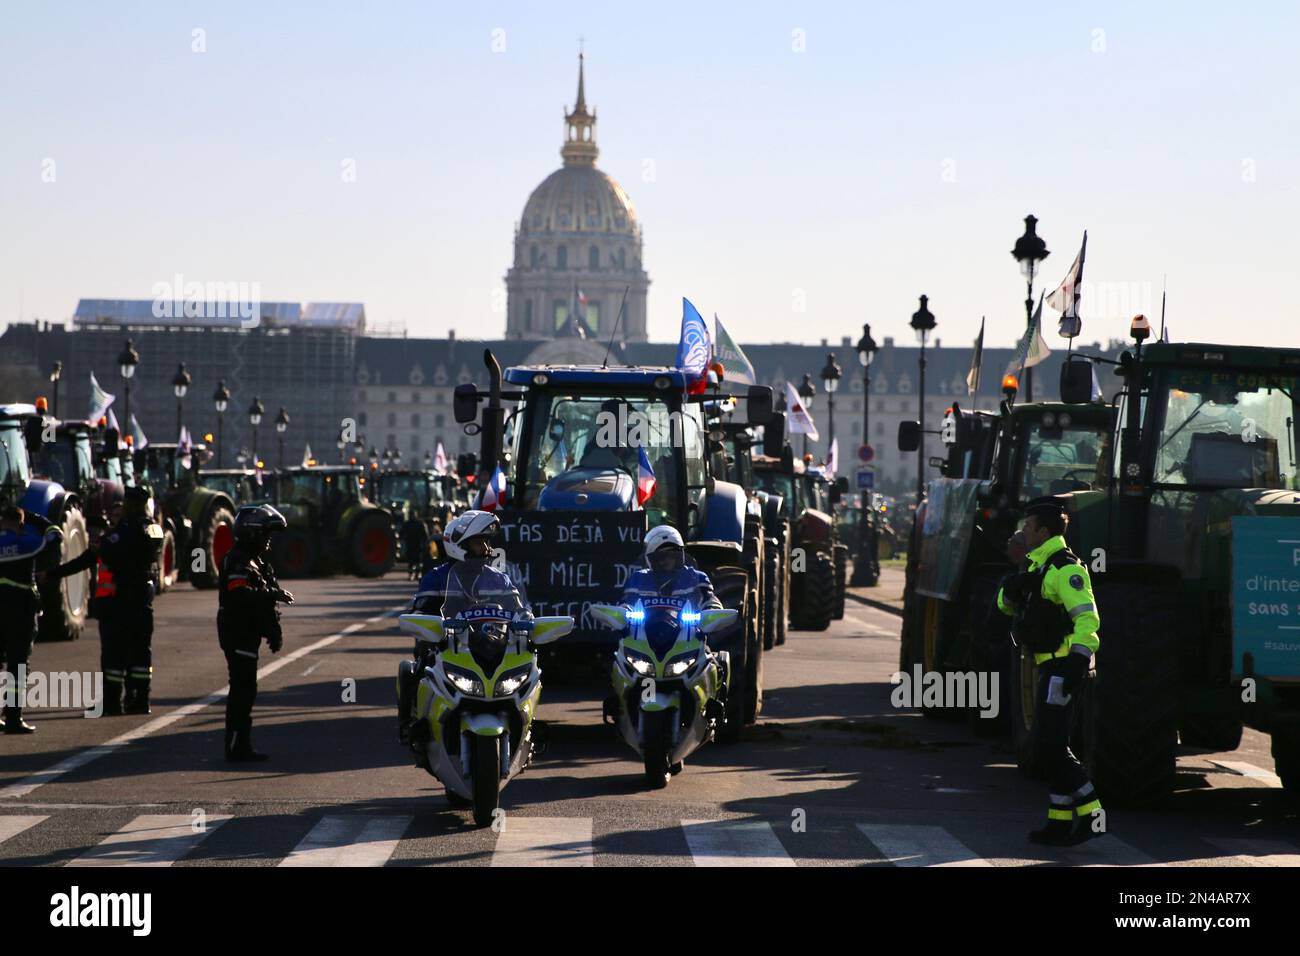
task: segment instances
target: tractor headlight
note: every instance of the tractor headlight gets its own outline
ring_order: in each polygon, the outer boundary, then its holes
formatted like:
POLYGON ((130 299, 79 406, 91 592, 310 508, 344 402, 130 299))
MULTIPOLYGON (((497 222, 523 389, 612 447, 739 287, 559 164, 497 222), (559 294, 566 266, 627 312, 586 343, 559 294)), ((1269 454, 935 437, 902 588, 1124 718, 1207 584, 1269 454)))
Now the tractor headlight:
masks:
POLYGON ((495 684, 494 695, 499 697, 514 694, 519 688, 525 684, 531 675, 532 665, 528 664, 508 672, 501 677, 495 684))
POLYGON ((639 675, 649 675, 653 673, 654 669, 653 661, 647 656, 639 652, 624 648, 624 657, 627 664, 630 667, 639 675))
POLYGON ((449 682, 460 692, 469 696, 482 697, 484 693, 483 682, 472 672, 444 663, 444 671, 449 682))
POLYGON ((696 663, 698 655, 693 651, 680 655, 668 663, 666 670, 667 675, 671 677, 678 677, 690 671, 696 663))

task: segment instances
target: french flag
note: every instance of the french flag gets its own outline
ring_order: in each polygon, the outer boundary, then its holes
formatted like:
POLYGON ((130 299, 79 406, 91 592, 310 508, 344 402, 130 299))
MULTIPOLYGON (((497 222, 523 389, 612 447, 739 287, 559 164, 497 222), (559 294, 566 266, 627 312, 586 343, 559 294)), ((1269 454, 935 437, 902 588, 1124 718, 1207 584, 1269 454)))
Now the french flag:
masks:
POLYGON ((637 491, 637 500, 638 506, 642 505, 653 496, 657 484, 657 480, 644 446, 640 446, 638 460, 637 491))
POLYGON ((491 512, 504 505, 507 494, 507 486, 504 474, 498 465, 492 474, 486 486, 481 490, 478 508, 482 510, 491 512))

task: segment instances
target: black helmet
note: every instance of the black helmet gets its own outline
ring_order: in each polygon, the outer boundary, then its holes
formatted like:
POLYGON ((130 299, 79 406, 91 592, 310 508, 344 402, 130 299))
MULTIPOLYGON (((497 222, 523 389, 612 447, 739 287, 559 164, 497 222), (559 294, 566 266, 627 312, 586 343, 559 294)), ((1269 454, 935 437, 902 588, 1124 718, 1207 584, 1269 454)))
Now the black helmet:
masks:
POLYGON ((287 528, 286 519, 278 510, 267 504, 241 506, 234 521, 234 531, 237 539, 260 542, 268 538, 273 532, 287 528))

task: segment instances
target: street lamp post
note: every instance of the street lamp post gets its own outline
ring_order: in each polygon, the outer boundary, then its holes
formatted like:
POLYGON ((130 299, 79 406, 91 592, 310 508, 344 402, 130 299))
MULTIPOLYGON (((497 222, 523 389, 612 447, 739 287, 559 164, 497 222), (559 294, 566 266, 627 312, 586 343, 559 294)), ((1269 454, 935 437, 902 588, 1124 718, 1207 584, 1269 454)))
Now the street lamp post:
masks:
POLYGON ((255 396, 248 410, 249 421, 252 428, 252 455, 255 469, 257 468, 258 456, 258 431, 265 409, 259 398, 255 396))
MULTIPOLYGON (((816 393, 816 389, 809 373, 805 373, 797 392, 803 401, 805 411, 811 420, 811 406, 816 393)), ((809 439, 806 431, 803 440, 803 454, 808 456, 809 450, 808 444, 809 439)))
MULTIPOLYGON (((1027 297, 1025 301, 1027 328, 1033 323, 1033 285, 1039 264, 1050 254, 1043 239, 1036 234, 1036 217, 1031 214, 1025 217, 1025 232, 1017 240, 1011 253, 1020 265, 1022 274, 1027 281, 1027 297)), ((1025 378, 1025 401, 1033 401, 1033 375, 1032 368, 1027 368, 1025 378)))
POLYGON ((275 426, 277 434, 278 448, 278 468, 282 470, 284 467, 284 436, 290 421, 290 419, 284 407, 281 407, 275 419, 275 426))
POLYGON ((118 357, 119 370, 125 384, 124 409, 124 425, 128 435, 132 435, 132 426, 130 406, 130 385, 139 361, 139 353, 134 349, 132 340, 128 338, 122 351, 118 357))
POLYGON ((59 384, 64 364, 60 361, 55 361, 52 367, 49 378, 52 385, 53 399, 53 416, 57 419, 59 416, 59 384))
POLYGON ((215 409, 218 415, 217 442, 217 468, 222 468, 222 439, 224 415, 227 409, 231 395, 223 380, 220 380, 214 393, 213 398, 215 409))
POLYGON ((912 316, 910 324, 920 337, 919 368, 919 418, 921 442, 918 448, 917 487, 917 505, 919 506, 924 496, 926 460, 924 438, 925 430, 925 346, 927 334, 936 327, 936 319, 928 309, 928 296, 920 295, 920 307, 912 316))
POLYGON ((836 362, 834 353, 828 353, 826 364, 820 373, 828 398, 828 424, 827 457, 835 437, 834 420, 834 396, 837 390, 842 371, 836 362))
POLYGON ((183 427, 183 400, 192 381, 192 375, 187 371, 185 363, 181 362, 172 382, 177 400, 177 429, 178 443, 183 427))
MULTIPOLYGON (((878 552, 875 533, 875 512, 872 506, 873 490, 864 490, 862 494, 862 525, 859 537, 859 552, 855 561, 851 584, 855 586, 872 586, 877 583, 879 575, 878 552)), ((870 324, 864 324, 862 337, 857 344, 858 358, 863 371, 863 446, 870 445, 869 410, 870 382, 870 366, 879 347, 870 334, 870 324)))

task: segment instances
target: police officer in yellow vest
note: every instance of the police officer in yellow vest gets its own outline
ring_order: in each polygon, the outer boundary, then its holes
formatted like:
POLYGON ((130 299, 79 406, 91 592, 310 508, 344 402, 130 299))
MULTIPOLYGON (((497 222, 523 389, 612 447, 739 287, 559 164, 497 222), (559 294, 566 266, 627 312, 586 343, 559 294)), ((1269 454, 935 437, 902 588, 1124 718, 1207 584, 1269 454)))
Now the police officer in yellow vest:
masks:
POLYGON ((1074 845, 1101 834, 1104 828, 1093 823, 1101 819, 1101 805, 1086 771, 1069 747, 1073 696, 1080 688, 1099 645, 1098 631, 1100 620, 1087 569, 1067 547, 1064 536, 1068 518, 1060 501, 1049 497, 1032 500, 1027 507, 1024 528, 1026 552, 1024 569, 1004 579, 997 602, 1000 611, 1014 617, 1013 633, 1019 646, 1032 653, 1038 668, 1035 702, 1036 738, 1040 764, 1048 774, 1050 791, 1048 825, 1029 834, 1032 842, 1063 846, 1074 845))

